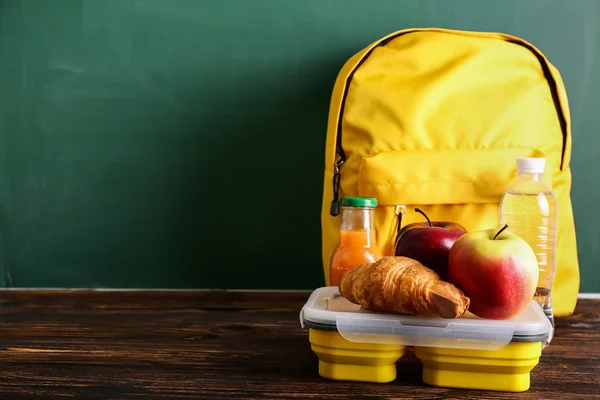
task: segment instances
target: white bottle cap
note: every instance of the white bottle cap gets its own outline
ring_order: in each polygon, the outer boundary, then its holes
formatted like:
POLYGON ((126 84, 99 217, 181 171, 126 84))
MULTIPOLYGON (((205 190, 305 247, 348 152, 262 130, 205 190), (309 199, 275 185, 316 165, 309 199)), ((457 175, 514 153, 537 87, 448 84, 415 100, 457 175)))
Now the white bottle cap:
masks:
POLYGON ((543 174, 545 167, 545 158, 530 158, 520 157, 516 159, 517 167, 517 173, 536 173, 543 174))

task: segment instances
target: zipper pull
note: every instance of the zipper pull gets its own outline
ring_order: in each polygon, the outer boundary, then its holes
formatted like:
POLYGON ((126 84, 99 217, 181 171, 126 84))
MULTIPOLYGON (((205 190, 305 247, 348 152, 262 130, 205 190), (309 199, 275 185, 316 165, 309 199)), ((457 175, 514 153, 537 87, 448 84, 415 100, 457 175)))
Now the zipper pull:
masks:
POLYGON ((394 251, 397 246, 397 244, 399 237, 400 231, 402 227, 402 219, 403 215, 406 211, 406 206, 402 205, 396 205, 395 210, 395 212, 398 217, 397 227, 397 231, 396 236, 394 242, 394 251))
POLYGON ((330 214, 335 217, 340 214, 339 188, 340 182, 340 173, 339 168, 336 163, 336 169, 334 173, 333 182, 333 199, 331 203, 330 210, 330 214))
POLYGON ((402 217, 405 212, 406 212, 406 206, 404 205, 396 205, 395 210, 395 212, 398 217, 397 233, 399 233, 401 229, 402 217))

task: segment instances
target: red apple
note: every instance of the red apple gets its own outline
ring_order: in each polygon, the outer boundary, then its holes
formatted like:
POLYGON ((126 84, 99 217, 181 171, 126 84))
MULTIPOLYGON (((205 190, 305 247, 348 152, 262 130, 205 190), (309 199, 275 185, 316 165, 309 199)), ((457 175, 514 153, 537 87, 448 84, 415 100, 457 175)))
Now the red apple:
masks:
POLYGON ((450 252, 449 263, 449 280, 460 288, 471 301, 469 311, 478 317, 492 319, 506 319, 516 316, 530 303, 535 292, 538 280, 538 265, 535 253, 527 242, 512 232, 504 230, 509 226, 505 225, 500 231, 493 229, 481 231, 469 232, 456 241, 450 252))
POLYGON ((403 227, 398 234, 395 246, 395 255, 408 257, 417 260, 427 267, 438 273, 442 279, 447 279, 449 252, 456 240, 467 232, 465 228, 457 223, 446 221, 441 221, 431 222, 425 213, 418 208, 414 210, 424 215, 427 222, 409 224, 403 227))

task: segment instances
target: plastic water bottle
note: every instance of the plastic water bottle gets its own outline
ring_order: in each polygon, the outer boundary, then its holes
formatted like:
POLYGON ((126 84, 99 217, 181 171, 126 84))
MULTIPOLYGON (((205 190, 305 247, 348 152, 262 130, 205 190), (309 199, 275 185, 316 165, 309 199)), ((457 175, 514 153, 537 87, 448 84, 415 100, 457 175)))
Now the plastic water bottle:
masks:
MULTIPOLYGON (((500 202, 499 211, 500 226, 509 225, 508 229, 522 238, 531 246, 538 260, 539 274, 538 283, 534 298, 539 304, 554 328, 554 316, 552 308, 551 290, 555 274, 556 259, 555 255, 557 223, 557 200, 551 189, 543 179, 545 164, 545 158, 517 158, 517 175, 506 190, 500 202)), ((553 333, 552 331, 546 345, 550 343, 553 333)))

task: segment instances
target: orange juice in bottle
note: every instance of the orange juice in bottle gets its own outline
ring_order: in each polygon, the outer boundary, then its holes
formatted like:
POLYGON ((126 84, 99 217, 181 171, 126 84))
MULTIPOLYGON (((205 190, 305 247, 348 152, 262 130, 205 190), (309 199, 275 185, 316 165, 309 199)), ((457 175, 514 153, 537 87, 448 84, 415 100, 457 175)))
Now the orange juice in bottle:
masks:
POLYGON ((379 248, 377 247, 374 226, 374 209, 377 205, 377 201, 373 198, 351 197, 345 197, 340 200, 341 212, 340 241, 338 245, 332 254, 330 261, 330 286, 338 286, 340 277, 343 273, 361 264, 373 262, 382 257, 379 248))

